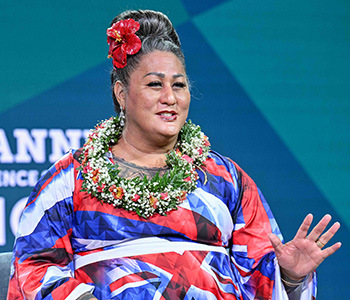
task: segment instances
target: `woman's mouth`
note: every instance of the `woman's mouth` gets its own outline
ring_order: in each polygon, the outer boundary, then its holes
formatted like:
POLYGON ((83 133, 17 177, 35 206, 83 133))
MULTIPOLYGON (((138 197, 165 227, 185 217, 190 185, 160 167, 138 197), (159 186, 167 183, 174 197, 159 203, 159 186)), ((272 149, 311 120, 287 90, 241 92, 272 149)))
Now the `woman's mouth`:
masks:
POLYGON ((174 112, 161 112, 157 113, 158 117, 159 115, 161 119, 165 121, 172 121, 176 120, 177 116, 178 115, 174 112))

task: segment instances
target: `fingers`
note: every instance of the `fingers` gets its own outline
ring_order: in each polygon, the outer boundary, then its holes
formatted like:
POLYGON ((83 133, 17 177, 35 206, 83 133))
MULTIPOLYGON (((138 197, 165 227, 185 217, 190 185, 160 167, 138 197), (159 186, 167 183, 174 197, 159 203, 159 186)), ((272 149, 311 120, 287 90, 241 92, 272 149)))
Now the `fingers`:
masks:
MULTIPOLYGON (((307 238, 312 241, 316 241, 320 236, 324 230, 325 230, 331 219, 331 215, 327 214, 320 220, 318 224, 314 227, 310 233, 307 238)), ((325 240, 320 241, 324 244, 330 240, 325 241, 325 240)), ((327 232, 328 233, 327 237, 328 236, 331 234, 327 232)), ((329 239, 334 235, 335 234, 333 234, 329 239)))
POLYGON ((324 259, 335 253, 341 246, 342 244, 339 242, 336 243, 330 247, 327 248, 322 251, 323 256, 323 260, 324 259))
POLYGON ((270 233, 268 236, 273 247, 274 247, 276 255, 277 255, 282 251, 283 245, 280 239, 274 234, 270 233))
POLYGON ((319 242, 321 242, 321 244, 326 245, 331 239, 333 237, 340 227, 340 223, 339 222, 335 222, 328 231, 322 235, 323 236, 318 237, 319 242))
POLYGON ((313 219, 313 215, 312 214, 308 214, 305 218, 303 222, 299 228, 295 236, 295 238, 306 238, 307 234, 313 219))
MULTIPOLYGON (((324 234, 322 234, 323 232, 326 228, 331 220, 332 217, 328 214, 326 214, 312 230, 308 236, 306 238, 311 241, 316 243, 319 248, 323 248, 333 237, 340 227, 340 223, 339 222, 335 222, 324 234)), ((336 243, 323 251, 324 258, 325 258, 331 255, 340 248, 341 244, 342 243, 336 243)), ((307 216, 304 221, 305 224, 305 220, 309 217, 307 216)))
MULTIPOLYGON (((295 237, 297 239, 301 238, 301 240, 305 238, 313 242, 316 242, 319 248, 323 248, 333 237, 340 227, 340 223, 336 222, 331 226, 329 230, 323 234, 322 234, 330 222, 332 218, 329 214, 326 214, 319 222, 311 231, 309 235, 307 235, 308 231, 310 228, 313 218, 313 214, 308 214, 305 218, 298 231, 295 237)), ((340 246, 333 252, 334 253, 340 246)))

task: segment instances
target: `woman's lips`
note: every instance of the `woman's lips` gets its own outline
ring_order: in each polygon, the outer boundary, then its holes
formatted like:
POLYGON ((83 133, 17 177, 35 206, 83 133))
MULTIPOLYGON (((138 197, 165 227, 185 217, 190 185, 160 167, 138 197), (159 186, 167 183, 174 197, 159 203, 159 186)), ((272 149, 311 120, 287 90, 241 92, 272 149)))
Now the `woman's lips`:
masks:
POLYGON ((168 121, 173 121, 177 119, 177 115, 176 112, 160 112, 156 114, 163 120, 168 121))

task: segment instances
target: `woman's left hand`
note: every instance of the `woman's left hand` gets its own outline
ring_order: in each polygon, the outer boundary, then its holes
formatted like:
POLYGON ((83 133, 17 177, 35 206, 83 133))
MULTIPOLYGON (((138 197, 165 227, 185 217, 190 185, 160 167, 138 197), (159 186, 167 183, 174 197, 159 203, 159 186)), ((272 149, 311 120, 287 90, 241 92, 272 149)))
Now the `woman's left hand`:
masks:
POLYGON ((312 230, 307 236, 307 234, 313 219, 313 215, 309 213, 306 217, 300 227, 293 240, 285 244, 283 244, 277 236, 273 234, 268 235, 274 248, 282 273, 292 280, 298 281, 303 279, 307 275, 318 267, 327 257, 331 255, 341 247, 341 242, 336 243, 329 247, 322 250, 322 249, 330 240, 338 230, 340 226, 339 222, 334 223, 329 230, 324 233, 323 232, 331 220, 331 216, 327 214, 321 220, 312 230))

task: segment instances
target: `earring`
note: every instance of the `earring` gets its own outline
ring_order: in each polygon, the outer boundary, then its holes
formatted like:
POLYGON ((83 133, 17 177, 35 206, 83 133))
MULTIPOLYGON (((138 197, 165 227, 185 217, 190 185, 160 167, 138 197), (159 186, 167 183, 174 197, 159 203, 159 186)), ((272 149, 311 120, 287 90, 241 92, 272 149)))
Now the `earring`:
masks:
POLYGON ((123 127, 125 124, 125 117, 124 112, 122 106, 120 106, 120 115, 119 113, 120 119, 120 125, 123 127))

